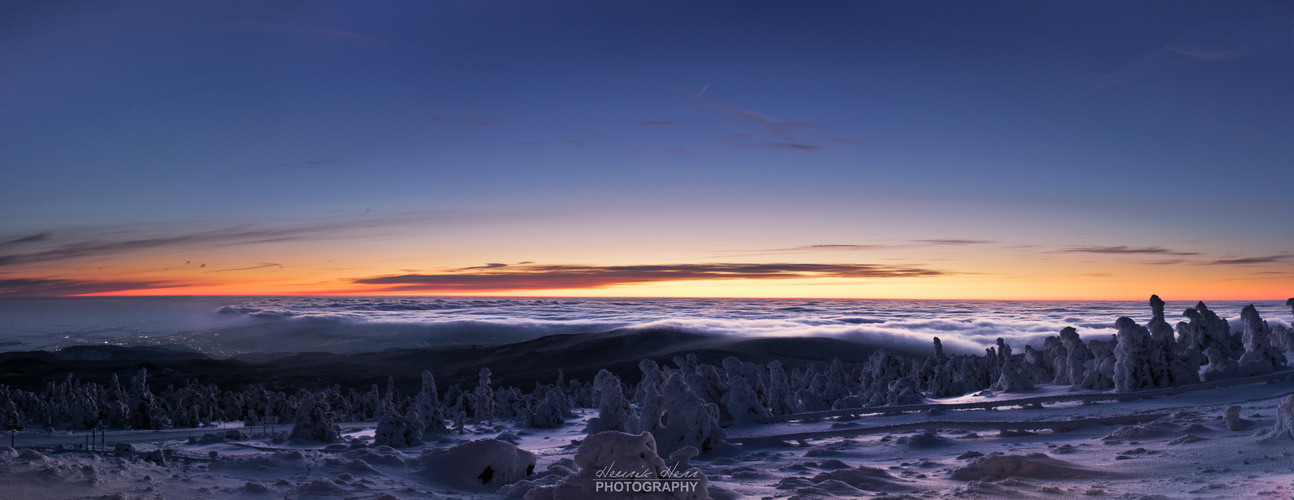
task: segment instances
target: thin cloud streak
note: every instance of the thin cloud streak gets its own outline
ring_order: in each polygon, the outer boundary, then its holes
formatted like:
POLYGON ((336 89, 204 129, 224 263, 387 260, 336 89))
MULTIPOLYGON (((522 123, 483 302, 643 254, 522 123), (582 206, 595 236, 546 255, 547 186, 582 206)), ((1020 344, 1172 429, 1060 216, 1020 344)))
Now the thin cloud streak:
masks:
POLYGON ((1195 62, 1222 62, 1247 56, 1250 52, 1242 50, 1208 49, 1176 45, 1169 45, 1146 57, 1132 63, 1117 71, 1102 76, 1094 80, 1085 94, 1089 94, 1104 88, 1132 81, 1155 73, 1195 62))
POLYGON ((0 297, 50 297, 115 292, 143 289, 162 288, 176 286, 172 283, 161 281, 139 280, 104 281, 100 280, 82 280, 47 278, 14 278, 12 279, 0 279, 0 297))
POLYGON ((282 264, 274 263, 259 263, 258 265, 246 267, 216 270, 208 271, 212 273, 244 271, 271 268, 283 268, 282 264))
POLYGON ((0 241, 0 248, 11 246, 16 246, 48 240, 51 235, 51 231, 45 231, 43 232, 37 233, 22 237, 17 237, 4 241, 0 241))
POLYGON ((674 88, 676 92, 703 102, 725 113, 744 120, 749 121, 786 140, 789 144, 781 146, 768 146, 786 149, 793 149, 810 151, 820 149, 819 147, 802 144, 794 137, 793 132, 797 130, 812 129, 814 125, 800 122, 786 121, 764 115, 753 111, 731 106, 697 93, 684 89, 674 88))
POLYGON ((375 226, 381 221, 368 219, 344 222, 290 227, 262 227, 244 226, 214 230, 174 234, 121 231, 104 232, 76 237, 73 241, 57 243, 54 236, 42 237, 39 241, 43 245, 31 245, 20 251, 13 250, 7 253, 0 253, 0 267, 22 264, 49 262, 127 253, 162 248, 172 248, 201 245, 210 247, 248 245, 318 239, 330 239, 340 237, 339 233, 375 226))
POLYGON ((1199 252, 1190 252, 1176 251, 1159 247, 1132 247, 1124 245, 1116 246, 1080 246, 1058 251, 1061 253, 1079 253, 1102 254, 1145 254, 1160 255, 1183 256, 1190 256, 1199 255, 1199 252))
POLYGON ((264 33, 290 36, 296 38, 319 41, 326 41, 343 42, 367 46, 374 46, 386 44, 386 40, 379 38, 354 32, 322 26, 312 26, 296 24, 274 24, 248 20, 242 23, 244 27, 264 33))
POLYGON ((1274 255, 1255 257, 1228 259, 1222 259, 1209 262, 1208 265, 1250 265, 1283 262, 1294 258, 1294 254, 1282 254, 1280 255, 1274 255))
POLYGON ((500 266, 492 265, 469 268, 475 272, 452 272, 441 274, 411 274, 353 279, 356 284, 383 286, 383 291, 509 291, 602 288, 612 286, 659 282, 749 279, 796 279, 819 278, 883 279, 945 276, 953 273, 925 268, 866 264, 809 264, 781 263, 761 264, 718 263, 702 264, 603 266, 557 265, 500 266))

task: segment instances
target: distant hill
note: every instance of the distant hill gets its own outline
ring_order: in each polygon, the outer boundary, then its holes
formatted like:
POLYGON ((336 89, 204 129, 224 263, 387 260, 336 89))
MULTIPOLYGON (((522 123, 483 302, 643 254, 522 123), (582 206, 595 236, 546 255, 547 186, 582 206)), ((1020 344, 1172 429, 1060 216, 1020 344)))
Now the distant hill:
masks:
POLYGON ((475 386, 479 368, 490 367, 496 385, 529 388, 537 382, 553 382, 560 369, 568 379, 591 380, 598 370, 606 368, 632 384, 640 378, 638 363, 645 358, 672 365, 672 357, 694 353, 702 363, 717 364, 727 356, 762 364, 778 358, 788 370, 838 358, 847 362, 862 362, 881 346, 831 338, 809 337, 743 338, 660 329, 633 329, 581 334, 554 335, 503 345, 389 349, 384 351, 343 354, 306 352, 258 354, 219 360, 191 350, 175 347, 75 346, 52 352, 40 351, 0 353, 0 384, 38 392, 49 382, 63 380, 69 372, 79 379, 106 384, 115 372, 124 385, 140 368, 148 368, 150 384, 159 390, 169 384, 179 386, 190 380, 235 391, 256 383, 289 393, 301 388, 315 389, 335 385, 363 391, 375 383, 384 388, 388 376, 393 377, 400 392, 417 391, 422 370, 430 370, 443 388, 457 383, 464 387, 475 386))

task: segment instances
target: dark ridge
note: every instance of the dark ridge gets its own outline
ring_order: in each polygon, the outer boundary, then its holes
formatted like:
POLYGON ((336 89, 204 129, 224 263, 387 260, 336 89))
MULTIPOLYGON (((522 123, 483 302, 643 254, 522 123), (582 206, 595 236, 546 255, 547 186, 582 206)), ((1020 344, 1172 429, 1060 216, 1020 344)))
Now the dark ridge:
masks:
POLYGON ((513 386, 528 390, 536 383, 553 383, 560 369, 567 379, 590 381, 600 369, 607 369, 633 384, 642 376, 637 364, 644 358, 672 366, 672 357, 695 354, 700 362, 717 365, 728 356, 762 364, 778 358, 786 369, 830 362, 834 357, 853 364, 865 361, 879 346, 831 338, 738 338, 668 329, 634 330, 625 329, 598 333, 553 335, 511 344, 425 348, 405 348, 349 354, 311 352, 254 354, 233 359, 214 359, 194 351, 173 347, 76 346, 53 352, 36 351, 0 353, 0 384, 35 392, 43 390, 47 382, 63 380, 69 372, 80 380, 107 385, 115 372, 123 385, 142 368, 148 368, 150 385, 160 390, 168 385, 182 386, 188 379, 203 384, 218 384, 222 390, 240 390, 255 384, 290 393, 302 388, 316 390, 334 385, 366 392, 373 383, 384 389, 389 375, 394 379, 397 390, 407 395, 419 390, 421 371, 430 370, 443 388, 456 384, 465 388, 475 386, 480 368, 490 367, 496 387, 513 386))

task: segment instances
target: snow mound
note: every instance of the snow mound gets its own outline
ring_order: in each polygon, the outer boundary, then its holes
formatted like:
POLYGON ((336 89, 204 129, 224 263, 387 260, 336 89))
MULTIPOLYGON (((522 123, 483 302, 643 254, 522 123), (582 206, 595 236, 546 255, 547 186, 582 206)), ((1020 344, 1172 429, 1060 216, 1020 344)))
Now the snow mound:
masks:
POLYGON ((326 495, 344 491, 344 488, 332 480, 327 478, 317 478, 310 482, 303 484, 295 489, 295 493, 303 496, 316 495, 326 495))
POLYGON ((518 448, 513 444, 493 439, 484 439, 461 444, 447 450, 438 450, 425 452, 422 458, 424 469, 429 476, 444 483, 470 491, 494 491, 505 485, 521 480, 532 474, 536 461, 533 453, 518 448))
POLYGON ((845 484, 852 488, 867 491, 899 491, 909 489, 907 485, 901 484, 899 479, 883 470, 864 466, 844 469, 821 473, 815 476, 811 480, 819 488, 836 493, 827 483, 833 481, 845 484))
POLYGON ((953 440, 940 436, 936 433, 927 431, 910 437, 900 437, 895 444, 905 444, 911 448, 923 449, 947 446, 954 444, 953 440))
POLYGON ((1073 479, 1095 477, 1108 477, 1109 473, 1088 469, 1074 463, 1053 458, 1041 453, 1034 453, 1026 455, 1006 455, 995 453, 984 457, 977 458, 965 466, 954 469, 950 474, 951 479, 963 481, 971 481, 987 479, 1001 479, 1009 477, 1033 479, 1073 479))
POLYGON ((617 431, 606 431, 588 436, 580 445, 574 457, 574 465, 580 469, 578 473, 567 477, 557 486, 535 488, 526 494, 526 500, 553 499, 592 499, 607 500, 630 499, 657 499, 700 500, 709 498, 707 478, 696 468, 681 470, 677 465, 672 467, 657 455, 655 440, 651 433, 643 432, 635 435, 617 431), (670 491, 658 491, 644 492, 649 485, 660 485, 673 483, 684 484, 686 488, 670 491), (623 486, 623 491, 606 491, 611 484, 623 486), (660 479, 676 479, 679 481, 660 481, 660 479))
POLYGON ((1180 427, 1174 424, 1163 422, 1153 422, 1149 423, 1124 426, 1119 428, 1102 438, 1104 440, 1140 440, 1166 437, 1177 433, 1181 431, 1180 427))

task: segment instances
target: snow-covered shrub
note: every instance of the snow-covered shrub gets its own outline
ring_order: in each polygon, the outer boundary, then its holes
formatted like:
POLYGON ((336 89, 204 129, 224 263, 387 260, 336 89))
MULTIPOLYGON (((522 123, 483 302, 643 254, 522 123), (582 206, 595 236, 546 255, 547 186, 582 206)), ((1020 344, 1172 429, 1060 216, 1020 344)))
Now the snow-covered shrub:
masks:
POLYGON ((422 444, 422 437, 424 433, 423 421, 415 411, 410 414, 402 414, 390 407, 387 412, 379 419, 374 438, 374 444, 380 446, 384 445, 399 448, 407 447, 422 444))

